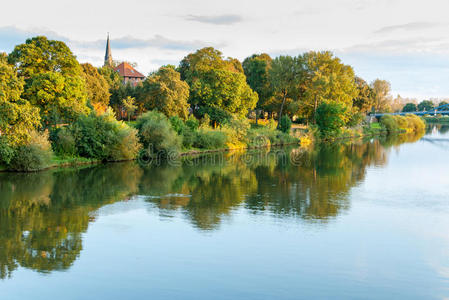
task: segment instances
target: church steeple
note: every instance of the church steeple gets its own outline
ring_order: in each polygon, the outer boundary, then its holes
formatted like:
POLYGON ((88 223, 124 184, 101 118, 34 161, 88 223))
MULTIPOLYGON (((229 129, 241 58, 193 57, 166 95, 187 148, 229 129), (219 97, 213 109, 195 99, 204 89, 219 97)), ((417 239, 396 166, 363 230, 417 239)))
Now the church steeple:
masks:
POLYGON ((112 58, 110 45, 109 36, 109 32, 107 38, 106 50, 104 62, 104 66, 107 66, 112 67, 113 63, 112 58))

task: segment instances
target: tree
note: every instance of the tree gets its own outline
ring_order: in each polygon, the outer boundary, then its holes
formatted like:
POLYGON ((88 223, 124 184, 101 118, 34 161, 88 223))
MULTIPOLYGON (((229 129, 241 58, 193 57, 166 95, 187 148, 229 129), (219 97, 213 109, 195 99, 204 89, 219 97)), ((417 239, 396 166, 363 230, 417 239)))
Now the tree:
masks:
POLYGON ((130 121, 131 116, 133 115, 137 108, 137 107, 135 104, 135 98, 129 96, 122 100, 123 105, 128 117, 128 121, 130 121))
POLYGON ((242 64, 243 69, 246 76, 247 82, 251 88, 253 90, 258 93, 259 99, 256 106, 256 124, 258 119, 258 110, 265 110, 270 106, 266 104, 268 104, 270 99, 273 95, 273 91, 269 79, 269 71, 271 68, 272 58, 267 54, 264 53, 259 55, 255 54, 245 59, 242 64))
POLYGON ((311 51, 303 55, 304 71, 301 81, 301 101, 299 104, 299 112, 308 120, 315 120, 316 112, 321 103, 330 102, 340 103, 344 108, 345 114, 340 116, 347 123, 351 116, 353 99, 357 97, 358 92, 354 72, 351 66, 343 64, 339 58, 333 56, 333 53, 328 51, 318 52, 311 51))
POLYGON ((381 112, 387 112, 391 110, 391 102, 392 98, 390 94, 391 90, 391 86, 389 82, 385 80, 375 79, 371 84, 371 88, 373 89, 375 102, 375 107, 376 111, 381 112))
POLYGON ((358 93, 357 97, 354 98, 353 103, 354 107, 357 107, 360 112, 366 113, 370 111, 371 111, 375 101, 373 91, 366 81, 361 78, 356 76, 355 79, 355 83, 357 87, 358 93))
POLYGON ((158 71, 150 75, 138 88, 138 101, 141 102, 146 109, 151 110, 157 109, 159 111, 165 114, 167 117, 178 116, 185 120, 188 116, 189 112, 189 106, 188 102, 189 94, 189 86, 186 82, 181 80, 180 73, 171 67, 161 67, 158 71))
POLYGON ((448 111, 449 109, 449 107, 447 106, 443 107, 440 106, 448 105, 449 103, 445 101, 443 101, 439 103, 438 106, 438 107, 442 107, 438 109, 440 111, 448 111))
POLYGON ((413 112, 417 111, 417 107, 416 104, 412 103, 408 103, 403 107, 402 111, 405 112, 413 112))
POLYGON ((47 72, 34 75, 30 80, 24 93, 25 98, 29 100, 31 104, 40 108, 40 114, 45 126, 55 125, 60 122, 73 121, 80 115, 86 115, 89 111, 87 104, 87 95, 84 80, 78 76, 65 76, 56 72, 47 72))
POLYGON ((316 117, 316 122, 323 136, 331 136, 339 132, 341 128, 345 125, 345 121, 340 117, 345 113, 345 109, 344 104, 340 103, 332 102, 327 102, 320 104, 317 110, 316 117))
POLYGON ((293 98, 298 91, 302 73, 302 63, 301 59, 289 56, 279 56, 272 61, 271 68, 269 72, 269 79, 277 100, 280 105, 279 113, 278 117, 279 121, 282 117, 283 110, 288 97, 293 98))
POLYGON ((29 141, 31 132, 36 130, 40 124, 39 110, 34 107, 27 101, 21 98, 24 83, 22 78, 19 78, 14 70, 13 66, 8 64, 6 61, 6 56, 0 53, 0 136, 5 136, 9 144, 15 146, 25 144, 29 141))
POLYGON ((107 82, 110 89, 111 94, 111 90, 115 90, 119 89, 120 86, 123 85, 123 78, 120 74, 110 67, 106 66, 99 68, 98 69, 99 74, 103 76, 103 77, 107 82))
POLYGON ((17 45, 8 57, 8 61, 15 66, 19 75, 27 79, 32 77, 34 75, 46 72, 57 72, 66 75, 72 76, 81 74, 81 70, 78 62, 69 48, 63 41, 48 40, 45 36, 38 36, 27 40, 24 44, 17 45))
POLYGON ((217 110, 229 114, 234 114, 240 117, 246 116, 248 110, 254 108, 258 99, 257 94, 248 85, 240 63, 236 59, 229 58, 225 60, 222 56, 221 52, 212 48, 203 48, 187 56, 181 61, 179 69, 181 74, 181 79, 185 80, 190 86, 190 93, 189 102, 197 115, 207 112, 216 124, 221 120, 214 119, 215 113, 211 111, 217 110))
POLYGON ((86 88, 81 67, 70 49, 66 46, 64 42, 59 41, 49 40, 43 36, 38 36, 27 40, 24 44, 17 45, 8 57, 8 61, 15 66, 19 76, 25 79, 25 85, 23 97, 32 104, 39 107, 42 120, 46 126, 51 124, 56 126, 57 122, 74 120, 80 114, 88 113, 86 88))
POLYGON ((423 100, 425 101, 420 102, 417 107, 419 111, 430 111, 434 110, 434 105, 432 101, 428 100, 423 100))
POLYGON ((86 63, 81 65, 86 85, 88 98, 91 104, 97 112, 104 113, 109 105, 110 92, 109 91, 109 85, 106 79, 99 73, 97 69, 90 64, 86 63))

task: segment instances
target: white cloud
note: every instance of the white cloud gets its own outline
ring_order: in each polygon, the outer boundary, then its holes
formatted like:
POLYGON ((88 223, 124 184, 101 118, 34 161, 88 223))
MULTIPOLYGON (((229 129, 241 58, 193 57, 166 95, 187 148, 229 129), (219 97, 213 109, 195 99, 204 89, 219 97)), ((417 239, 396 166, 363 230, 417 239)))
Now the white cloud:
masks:
POLYGON ((111 31, 113 57, 118 60, 136 61, 141 72, 148 73, 162 64, 178 62, 188 53, 205 46, 218 47, 225 55, 242 59, 254 53, 292 54, 296 55, 307 50, 334 50, 346 62, 352 64, 359 75, 369 80, 374 76, 390 80, 394 90, 405 91, 409 94, 449 97, 449 87, 442 82, 448 79, 449 43, 447 15, 449 4, 447 0, 410 1, 406 0, 278 0, 275 4, 271 1, 242 0, 229 0, 224 2, 205 0, 177 0, 153 1, 129 0, 125 6, 121 0, 82 0, 66 2, 22 0, 5 2, 2 6, 2 16, 0 20, 0 50, 11 52, 13 46, 34 35, 43 34, 66 41, 80 60, 89 61, 100 66, 104 53, 106 33, 111 31))

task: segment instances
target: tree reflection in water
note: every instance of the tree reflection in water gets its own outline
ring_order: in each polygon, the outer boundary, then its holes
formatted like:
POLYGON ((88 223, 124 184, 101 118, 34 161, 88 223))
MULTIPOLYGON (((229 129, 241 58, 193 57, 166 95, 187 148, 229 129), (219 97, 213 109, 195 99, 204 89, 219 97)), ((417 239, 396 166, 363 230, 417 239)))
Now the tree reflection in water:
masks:
POLYGON ((134 163, 119 163, 79 169, 67 169, 28 174, 0 173, 0 278, 7 278, 20 266, 42 272, 68 269, 79 256, 82 249, 82 233, 86 232, 89 223, 95 220, 97 208, 119 201, 127 200, 134 195, 147 196, 146 201, 155 204, 165 215, 179 211, 185 214, 195 227, 201 230, 214 230, 219 226, 223 217, 232 215, 233 210, 242 207, 255 214, 268 212, 274 217, 295 217, 314 222, 325 222, 339 214, 350 206, 348 195, 352 187, 363 181, 367 166, 386 164, 389 147, 416 140, 423 136, 401 135, 400 136, 345 144, 324 144, 310 150, 289 148, 280 150, 246 152, 185 159, 175 166, 169 164, 154 166, 141 167, 134 163))

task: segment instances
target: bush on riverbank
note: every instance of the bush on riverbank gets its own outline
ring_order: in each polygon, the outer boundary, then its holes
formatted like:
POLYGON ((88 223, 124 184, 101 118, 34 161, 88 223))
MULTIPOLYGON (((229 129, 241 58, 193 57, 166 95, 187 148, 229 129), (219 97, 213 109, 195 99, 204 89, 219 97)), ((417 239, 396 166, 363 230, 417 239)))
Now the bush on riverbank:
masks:
POLYGON ((336 103, 330 102, 332 103, 323 103, 318 106, 316 113, 316 123, 320 131, 322 137, 330 137, 338 135, 345 124, 344 119, 343 121, 342 116, 345 112, 345 109, 343 105, 336 103))
POLYGON ((111 112, 98 116, 92 113, 88 116, 82 116, 71 125, 53 130, 52 135, 53 149, 60 157, 72 157, 77 156, 105 161, 117 161, 134 159, 141 148, 137 135, 137 130, 130 127, 121 121, 117 121, 111 112))
POLYGON ((169 152, 180 152, 182 140, 175 130, 175 129, 182 133, 181 123, 175 122, 174 127, 163 113, 155 111, 150 111, 140 116, 137 120, 136 127, 139 133, 140 141, 148 155, 166 156, 169 152))
POLYGON ((389 134, 402 131, 407 132, 417 132, 425 130, 425 121, 421 118, 415 115, 410 114, 405 116, 395 115, 386 115, 382 116, 380 120, 380 124, 386 129, 389 134))
POLYGON ((20 145, 13 150, 13 154, 7 166, 9 170, 20 171, 35 171, 40 170, 46 168, 50 165, 53 155, 47 132, 39 132, 35 131, 30 133, 30 141, 26 144, 20 145))

